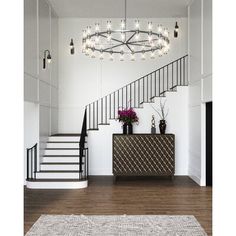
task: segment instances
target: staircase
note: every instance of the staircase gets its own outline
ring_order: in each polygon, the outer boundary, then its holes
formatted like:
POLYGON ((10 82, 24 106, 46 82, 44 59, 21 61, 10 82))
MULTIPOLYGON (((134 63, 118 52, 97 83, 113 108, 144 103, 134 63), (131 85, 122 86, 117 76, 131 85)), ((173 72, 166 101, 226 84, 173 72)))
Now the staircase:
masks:
POLYGON ((88 174, 88 149, 85 147, 83 151, 82 158, 82 162, 80 162, 80 134, 57 134, 49 137, 44 154, 41 160, 37 160, 37 149, 35 149, 35 146, 30 149, 28 149, 27 162, 29 170, 27 174, 27 182, 26 184, 28 188, 59 189, 73 189, 84 188, 88 186, 87 174, 88 174), (80 172, 80 167, 83 169, 80 172))
POLYGON ((87 115, 88 130, 99 130, 99 125, 109 125, 109 120, 117 119, 118 113, 118 108, 143 108, 144 103, 154 103, 154 98, 159 97, 165 97, 167 92, 172 92, 177 91, 177 86, 188 86, 187 69, 188 62, 187 59, 187 55, 182 57, 142 77, 111 93, 89 104, 85 107, 85 111, 87 111, 88 117, 87 115))
POLYGON ((176 92, 178 86, 188 86, 188 82, 187 55, 182 57, 144 76, 117 90, 87 105, 85 109, 81 134, 58 134, 50 136, 46 145, 45 153, 40 161, 37 157, 37 144, 27 150, 27 179, 26 184, 28 188, 61 189, 84 188, 88 186, 88 149, 86 146, 86 141, 87 131, 98 130, 100 125, 109 125, 109 120, 117 119, 118 113, 118 109, 125 108, 143 108, 144 103, 154 103, 155 97, 165 97, 167 92, 176 92))

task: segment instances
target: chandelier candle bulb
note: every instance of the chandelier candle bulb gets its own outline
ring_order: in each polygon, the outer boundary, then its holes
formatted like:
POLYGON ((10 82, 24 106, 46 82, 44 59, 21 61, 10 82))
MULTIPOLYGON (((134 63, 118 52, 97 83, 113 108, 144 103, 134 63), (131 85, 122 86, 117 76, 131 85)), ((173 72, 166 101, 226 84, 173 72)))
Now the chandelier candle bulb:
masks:
POLYGON ((99 35, 96 35, 95 40, 96 43, 100 42, 99 41, 99 35))
POLYGON ((124 61, 124 53, 121 53, 120 56, 120 61, 124 61))
POLYGON ((99 23, 96 23, 95 26, 95 32, 99 32, 99 23))
POLYGON ((95 58, 95 51, 93 49, 91 53, 91 58, 95 58))
POLYGON ((145 60, 145 54, 146 53, 142 52, 141 59, 144 60, 145 60))
POLYGON ((163 53, 162 50, 158 50, 158 54, 160 58, 161 57, 163 53))
POLYGON ((148 30, 151 31, 152 29, 152 22, 148 22, 148 30))
POLYGON ((125 21, 123 20, 121 20, 121 29, 124 30, 125 28, 125 21))
POLYGON ((101 51, 100 54, 99 58, 101 59, 99 60, 103 60, 104 58, 103 51, 101 51))
POLYGON ((113 52, 111 52, 110 55, 110 61, 113 61, 114 57, 113 56, 113 52))
POLYGON ((136 20, 135 22, 135 26, 136 30, 139 30, 140 24, 139 25, 139 20, 136 20))
POLYGON ((162 29, 163 31, 162 26, 163 25, 158 25, 157 31, 159 32, 157 33, 162 33, 162 29))
POLYGON ((135 61, 135 56, 133 52, 131 55, 131 61, 135 61))
POLYGON ((168 37, 169 31, 168 33, 168 29, 164 29, 163 35, 166 37, 168 37))
POLYGON ((111 30, 111 21, 107 21, 107 30, 111 30))
POLYGON ((89 25, 87 28, 87 35, 88 37, 91 33, 91 27, 89 25))
POLYGON ((123 32, 121 32, 121 40, 124 41, 125 39, 125 33, 123 32))
POLYGON ((152 40, 152 36, 151 32, 148 36, 148 41, 151 42, 152 40))
POLYGON ((82 33, 82 38, 85 39, 86 39, 87 35, 86 30, 83 30, 82 33))
POLYGON ((108 41, 111 41, 111 33, 108 33, 107 38, 108 41))

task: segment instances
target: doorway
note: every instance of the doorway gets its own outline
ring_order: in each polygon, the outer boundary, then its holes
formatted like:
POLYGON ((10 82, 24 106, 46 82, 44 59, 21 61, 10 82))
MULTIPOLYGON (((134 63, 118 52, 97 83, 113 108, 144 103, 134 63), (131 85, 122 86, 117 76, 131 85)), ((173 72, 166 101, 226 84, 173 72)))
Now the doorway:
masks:
POLYGON ((206 102, 206 186, 212 186, 212 102, 208 102, 207 104, 206 102))

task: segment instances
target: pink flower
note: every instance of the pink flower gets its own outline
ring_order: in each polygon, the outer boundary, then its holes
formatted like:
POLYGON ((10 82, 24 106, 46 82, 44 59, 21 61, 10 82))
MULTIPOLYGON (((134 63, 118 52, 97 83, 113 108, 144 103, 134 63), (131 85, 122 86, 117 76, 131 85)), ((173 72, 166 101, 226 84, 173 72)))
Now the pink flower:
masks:
POLYGON ((118 110, 118 118, 119 122, 121 122, 125 124, 129 124, 133 123, 138 122, 138 118, 136 112, 132 109, 134 108, 128 108, 126 109, 118 110))

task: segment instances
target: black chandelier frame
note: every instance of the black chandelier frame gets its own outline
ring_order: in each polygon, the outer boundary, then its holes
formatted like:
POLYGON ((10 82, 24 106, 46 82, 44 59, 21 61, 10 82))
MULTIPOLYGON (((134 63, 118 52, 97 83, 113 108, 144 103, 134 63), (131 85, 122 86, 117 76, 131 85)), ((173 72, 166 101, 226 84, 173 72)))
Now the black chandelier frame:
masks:
POLYGON ((161 33, 151 32, 153 31, 135 30, 129 30, 121 29, 119 30, 109 30, 98 32, 88 35, 84 38, 82 43, 86 45, 85 49, 88 49, 102 53, 119 54, 134 54, 152 52, 159 50, 164 49, 164 45, 156 45, 154 46, 150 45, 150 42, 155 42, 160 39, 164 40, 168 45, 170 42, 169 38, 161 33), (101 44, 97 43, 95 41, 95 37, 101 37, 106 38, 108 42, 109 42, 108 47, 104 48, 96 48, 101 44), (116 33, 124 33, 125 35, 125 40, 119 39, 117 39, 113 37, 111 37, 109 41, 108 41, 108 37, 116 33), (136 34, 139 34, 139 38, 141 35, 145 35, 148 37, 156 37, 149 40, 150 39, 145 39, 132 41, 136 34), (127 47, 129 51, 126 50, 122 51, 112 50, 118 47, 123 47, 121 46, 127 47), (96 46, 93 46, 86 44, 87 39, 88 40, 92 40, 96 43, 93 44, 96 46), (136 46, 144 47, 143 49, 139 50, 135 50, 131 47, 136 46), (131 37, 130 35, 126 40, 127 33, 131 33, 131 37), (112 46, 112 42, 117 43, 113 45, 112 46))

